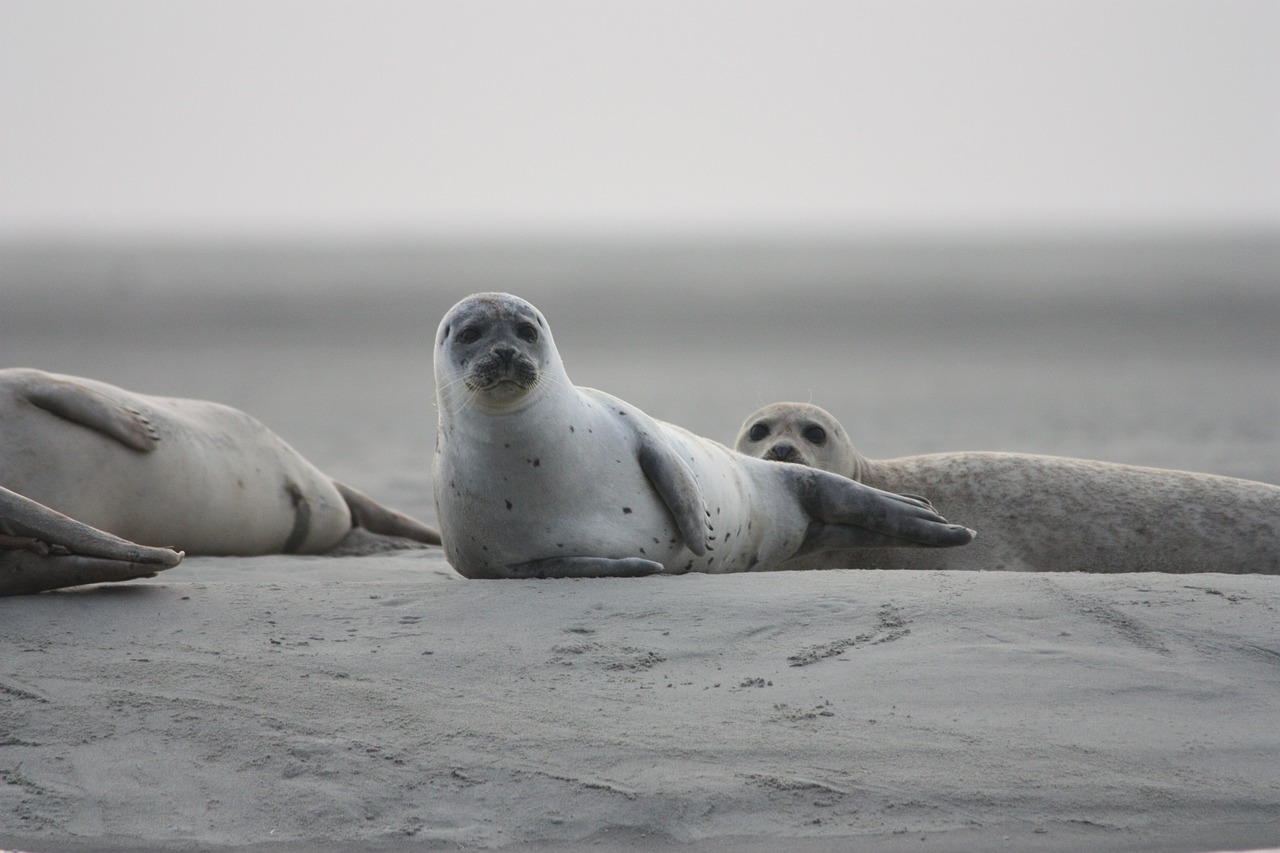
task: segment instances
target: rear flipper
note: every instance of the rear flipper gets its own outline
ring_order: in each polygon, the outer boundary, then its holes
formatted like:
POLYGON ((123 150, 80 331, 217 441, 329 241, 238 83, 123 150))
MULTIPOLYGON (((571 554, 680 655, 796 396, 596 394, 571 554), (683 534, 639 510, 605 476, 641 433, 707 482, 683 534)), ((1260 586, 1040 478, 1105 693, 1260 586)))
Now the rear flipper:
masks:
POLYGON ((354 525, 380 535, 402 537, 433 545, 440 545, 442 540, 439 531, 407 515, 383 506, 368 496, 351 487, 337 481, 332 481, 349 507, 354 525))
POLYGON ((798 489, 802 505, 812 520, 801 554, 837 548, 919 546, 932 547, 950 547, 968 544, 975 537, 975 532, 961 525, 950 524, 924 499, 885 492, 827 472, 798 467, 791 473, 799 479, 798 489))
POLYGON ((0 595, 26 594, 64 587, 95 583, 115 582, 153 576, 157 572, 178 565, 184 554, 169 549, 142 546, 81 523, 0 486, 0 560, 0 595))
POLYGON ((664 572, 664 566, 656 561, 634 558, 561 557, 530 561, 505 567, 504 576, 515 579, 563 578, 640 577, 664 572))
POLYGON ((151 577, 168 566, 70 554, 41 554, 31 550, 0 550, 0 596, 22 595, 87 584, 112 583, 151 577))
POLYGON ((50 413, 99 432, 137 451, 149 452, 155 449, 160 440, 160 433, 141 410, 74 381, 34 371, 23 380, 23 396, 34 405, 50 413))

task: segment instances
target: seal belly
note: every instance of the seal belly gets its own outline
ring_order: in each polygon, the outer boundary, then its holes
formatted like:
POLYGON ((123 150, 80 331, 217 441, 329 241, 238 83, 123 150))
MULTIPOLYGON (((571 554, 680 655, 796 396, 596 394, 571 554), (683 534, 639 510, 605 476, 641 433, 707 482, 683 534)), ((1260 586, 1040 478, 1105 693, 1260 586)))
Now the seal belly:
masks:
POLYGON ((644 475, 634 452, 634 431, 624 429, 588 399, 582 405, 563 412, 554 425, 543 420, 538 431, 514 430, 494 440, 484 440, 484 423, 461 425, 468 440, 455 449, 442 434, 435 462, 437 509, 446 555, 454 568, 468 577, 500 577, 504 566, 540 559, 581 556, 616 558, 642 557, 669 565, 685 550, 670 514, 644 475))

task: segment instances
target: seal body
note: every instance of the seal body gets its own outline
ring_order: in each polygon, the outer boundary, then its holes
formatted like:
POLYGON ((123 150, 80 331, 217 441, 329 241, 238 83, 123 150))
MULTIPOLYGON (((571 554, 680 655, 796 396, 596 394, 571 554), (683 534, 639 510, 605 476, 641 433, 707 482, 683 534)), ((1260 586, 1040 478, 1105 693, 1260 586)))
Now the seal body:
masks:
POLYGON ((208 401, 146 396, 93 380, 28 369, 0 370, 0 485, 42 505, 98 529, 141 544, 176 547, 195 555, 245 555, 286 552, 317 553, 332 547, 365 518, 373 531, 438 543, 436 531, 384 507, 324 474, 259 421, 236 409, 208 401))
POLYGON ((1207 572, 1280 574, 1280 486, 1214 475, 1041 455, 980 452, 941 453, 884 460, 867 459, 857 452, 843 427, 829 412, 809 404, 777 402, 753 414, 744 422, 734 445, 741 452, 767 460, 820 468, 883 489, 926 494, 982 532, 968 548, 945 551, 872 551, 836 550, 796 560, 789 568, 839 567, 843 568, 1122 572, 1207 572))
POLYGON ((534 306, 509 294, 477 294, 456 304, 441 322, 436 340, 435 364, 439 419, 433 479, 446 556, 457 571, 472 578, 627 575, 660 572, 732 572, 775 568, 780 562, 834 540, 848 547, 965 544, 973 532, 942 520, 926 502, 889 495, 821 472, 770 465, 651 417, 615 396, 570 384, 545 318, 534 306))

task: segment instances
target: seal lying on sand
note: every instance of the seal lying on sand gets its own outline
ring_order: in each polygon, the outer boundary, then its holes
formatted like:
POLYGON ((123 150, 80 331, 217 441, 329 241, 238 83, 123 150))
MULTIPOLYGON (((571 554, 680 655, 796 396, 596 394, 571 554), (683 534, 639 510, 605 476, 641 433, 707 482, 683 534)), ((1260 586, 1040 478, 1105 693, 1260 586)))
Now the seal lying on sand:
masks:
POLYGON ((355 526, 383 536, 401 537, 439 545, 439 532, 327 477, 260 422, 235 409, 207 401, 144 396, 97 381, 27 369, 0 370, 0 484, 44 506, 96 528, 138 543, 179 548, 191 554, 226 555, 322 552, 339 544, 355 526))
POLYGON ((881 489, 924 493, 982 532, 969 548, 950 551, 839 551, 804 558, 787 568, 941 569, 1043 571, 1280 573, 1280 486, 1220 476, 1040 455, 974 452, 933 454, 875 461, 858 454, 841 424, 821 407, 799 403, 775 403, 751 415, 742 426, 735 445, 740 452, 765 460, 791 462, 836 473, 881 489))
POLYGON ((571 385, 545 319, 533 305, 512 295, 491 293, 471 296, 452 307, 440 324, 436 340, 435 363, 439 418, 434 471, 435 496, 447 557, 456 570, 471 578, 601 576, 699 571, 711 573, 771 569, 791 557, 826 548, 903 545, 961 546, 973 538, 970 529, 946 523, 925 501, 888 494, 827 473, 748 458, 677 427, 654 420, 635 407, 602 392, 571 385))
POLYGON ((84 584, 122 581, 151 576, 180 562, 184 554, 169 549, 140 546, 78 522, 0 486, 0 595, 19 595, 84 584))

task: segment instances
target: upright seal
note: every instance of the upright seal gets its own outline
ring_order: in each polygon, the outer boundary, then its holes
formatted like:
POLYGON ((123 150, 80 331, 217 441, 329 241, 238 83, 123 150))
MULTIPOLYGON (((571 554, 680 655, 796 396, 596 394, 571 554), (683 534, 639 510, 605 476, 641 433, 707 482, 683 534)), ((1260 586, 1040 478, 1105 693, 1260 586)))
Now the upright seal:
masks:
POLYGON ((650 416, 605 392, 571 385, 545 318, 532 304, 509 294, 485 293, 462 299, 442 320, 436 337, 435 364, 439 420, 434 468, 435 495, 446 555, 455 569, 470 578, 617 576, 697 571, 713 573, 773 569, 793 557, 824 549, 914 545, 949 546, 968 544, 974 532, 948 523, 924 501, 890 494, 824 472, 754 460, 650 416))
POLYGON ((824 469, 882 489, 924 493, 981 530, 981 536, 968 548, 949 551, 872 552, 845 549, 801 558, 787 568, 924 569, 1182 573, 1205 572, 1280 574, 1280 486, 1221 476, 1042 455, 978 452, 943 453, 874 461, 859 454, 842 425, 829 413, 815 405, 777 402, 761 409, 746 419, 737 437, 735 448, 756 458, 824 469))
POLYGON ((179 548, 190 554, 225 555, 322 552, 339 544, 356 526, 383 536, 401 537, 439 545, 439 532, 328 477, 260 422, 241 411, 212 402, 141 395, 102 382, 30 369, 0 370, 0 485, 61 514, 139 544, 179 548))

